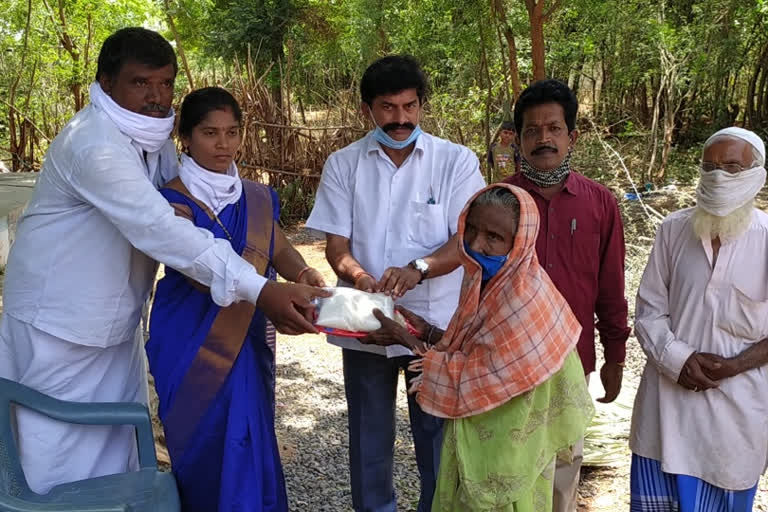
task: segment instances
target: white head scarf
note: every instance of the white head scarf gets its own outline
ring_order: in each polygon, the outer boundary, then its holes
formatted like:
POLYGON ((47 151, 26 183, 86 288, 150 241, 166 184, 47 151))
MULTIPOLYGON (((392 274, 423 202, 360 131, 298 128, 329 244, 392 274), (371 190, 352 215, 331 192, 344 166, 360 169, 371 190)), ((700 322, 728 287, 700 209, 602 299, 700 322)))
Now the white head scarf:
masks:
MULTIPOLYGON (((766 180, 766 170, 764 166, 759 166, 748 169, 736 174, 729 173, 719 168, 709 172, 700 171, 700 179, 697 189, 697 205, 705 211, 719 217, 725 217, 753 199, 764 185, 766 180)), ((747 142, 765 159, 765 144, 758 135, 751 131, 737 127, 730 127, 721 130, 712 135, 705 143, 705 147, 715 138, 726 136, 738 138, 747 142)))
POLYGON ((207 206, 217 215, 227 206, 235 203, 239 200, 242 193, 242 184, 236 164, 232 163, 226 173, 219 173, 208 170, 202 167, 192 158, 186 154, 181 154, 181 165, 179 169, 179 177, 192 195, 207 206))
POLYGON ((98 82, 93 82, 89 90, 91 103, 105 112, 110 119, 116 124, 121 132, 132 139, 140 148, 148 153, 153 153, 161 149, 168 140, 174 126, 175 114, 172 108, 167 118, 156 118, 139 114, 128 110, 120 106, 108 95, 102 89, 98 82))

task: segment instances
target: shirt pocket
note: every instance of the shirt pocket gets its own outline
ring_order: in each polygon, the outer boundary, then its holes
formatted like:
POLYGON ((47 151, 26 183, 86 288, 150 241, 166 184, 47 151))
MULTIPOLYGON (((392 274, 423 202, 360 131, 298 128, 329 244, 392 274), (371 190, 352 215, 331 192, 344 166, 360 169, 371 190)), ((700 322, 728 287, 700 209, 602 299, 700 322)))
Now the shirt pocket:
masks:
POLYGON ((414 201, 409 201, 408 208, 409 215, 405 218, 408 225, 408 241, 414 244, 427 249, 435 249, 447 241, 448 235, 446 215, 445 211, 442 205, 438 204, 430 204, 414 201))
POLYGON ((582 275, 597 276, 598 270, 600 263, 600 234, 576 231, 571 234, 566 236, 571 239, 569 241, 570 252, 568 261, 573 267, 578 272, 582 275))
POLYGON ((726 293, 725 299, 721 302, 718 313, 717 326, 724 331, 732 335, 743 339, 749 342, 757 342, 768 337, 768 300, 756 301, 734 286, 731 286, 726 293))

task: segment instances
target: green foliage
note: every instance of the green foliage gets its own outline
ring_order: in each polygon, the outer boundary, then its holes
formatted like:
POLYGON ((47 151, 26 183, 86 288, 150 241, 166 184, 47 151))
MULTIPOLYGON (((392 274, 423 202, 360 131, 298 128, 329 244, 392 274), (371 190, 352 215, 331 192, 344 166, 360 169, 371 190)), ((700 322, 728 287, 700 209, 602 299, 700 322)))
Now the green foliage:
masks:
POLYGON ((130 25, 160 26, 157 20, 158 8, 149 0, 129 0, 110 2, 93 0, 8 0, 7 7, 0 18, 0 96, 4 101, 0 106, 0 159, 7 160, 11 135, 9 131, 10 116, 15 114, 17 126, 25 120, 38 128, 24 127, 27 138, 33 149, 23 156, 24 169, 37 167, 48 142, 74 113, 76 105, 85 101, 88 84, 94 79, 99 47, 105 38, 116 29, 130 25))
MULTIPOLYGON (((249 54, 256 79, 264 74, 278 105, 297 110, 297 99, 305 110, 327 112, 329 120, 349 124, 360 76, 372 60, 389 53, 408 53, 418 57, 429 75, 432 89, 423 125, 434 133, 468 145, 482 157, 498 123, 511 115, 512 81, 505 28, 513 34, 520 79, 524 87, 532 78, 529 16, 522 0, 207 0, 7 0, 0 21, 0 97, 13 102, 13 109, 0 102, 0 158, 7 159, 11 113, 34 123, 37 140, 25 157, 38 163, 47 143, 74 111, 78 86, 82 97, 93 77, 99 45, 111 31, 127 25, 142 25, 158 29, 172 41, 176 35, 183 44, 196 84, 215 83, 234 86, 249 54), (29 32, 26 28, 28 6, 32 6, 29 32), (176 34, 167 28, 169 18, 175 21, 176 34), (67 50, 64 34, 75 44, 67 50)), ((656 142, 655 180, 686 181, 694 177, 694 155, 707 135, 726 124, 739 123, 768 132, 768 0, 658 0, 568 0, 544 24, 548 75, 570 82, 579 95, 582 116, 593 119, 632 161, 631 170, 637 181, 645 180, 649 161, 656 142), (675 111, 671 119, 664 119, 666 110, 675 111)), ((615 173, 598 144, 579 145, 580 162, 599 176, 615 173)), ((303 186, 282 191, 284 201, 309 201, 303 186)), ((176 85, 180 94, 189 87, 183 74, 176 85)))

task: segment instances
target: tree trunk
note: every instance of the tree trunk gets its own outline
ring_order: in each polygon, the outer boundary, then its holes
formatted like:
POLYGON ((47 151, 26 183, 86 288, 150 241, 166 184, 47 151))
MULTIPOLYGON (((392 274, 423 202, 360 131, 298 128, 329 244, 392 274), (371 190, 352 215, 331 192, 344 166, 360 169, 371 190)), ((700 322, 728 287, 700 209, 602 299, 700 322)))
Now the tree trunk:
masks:
POLYGON ((177 48, 178 54, 181 59, 182 63, 189 86, 189 90, 194 90, 194 83, 191 71, 187 60, 182 41, 179 35, 173 18, 171 5, 170 4, 170 0, 164 0, 166 19, 173 35, 177 48))
POLYGON ((756 119, 758 119, 758 125, 761 125, 765 120, 765 108, 764 104, 766 79, 768 79, 768 73, 764 68, 760 76, 759 82, 755 91, 756 97, 757 102, 755 108, 756 119))
POLYGON ((581 83, 581 78, 585 64, 585 57, 583 54, 579 59, 576 65, 571 70, 569 74, 568 83, 569 88, 573 90, 574 94, 578 94, 581 83))
POLYGON ((388 34, 384 22, 384 14, 386 6, 385 4, 385 0, 380 0, 378 7, 378 15, 376 19, 376 27, 377 39, 379 50, 382 54, 386 54, 390 53, 390 44, 388 34))
POLYGON ((650 182, 653 175, 652 173, 655 165, 658 142, 657 134, 658 134, 659 111, 661 106, 661 98, 665 85, 665 76, 660 76, 658 91, 654 101, 651 129, 651 145, 649 155, 649 163, 644 181, 650 182))
POLYGON ((644 126, 648 126, 649 116, 647 90, 645 80, 641 80, 639 87, 639 93, 638 97, 639 105, 639 115, 641 122, 644 126))
MULTIPOLYGON (((665 176, 665 172, 672 146, 675 123, 675 116, 676 110, 672 104, 674 100, 672 97, 671 87, 667 87, 666 102, 664 117, 664 132, 662 154, 659 170, 656 176, 656 181, 661 182, 665 176)), ((669 82, 673 83, 674 79, 669 82)))
POLYGON ((749 81, 746 99, 745 124, 748 123, 754 127, 758 126, 761 122, 760 116, 759 112, 755 110, 756 90, 758 80, 764 71, 764 66, 766 59, 768 56, 768 43, 763 48, 760 58, 755 63, 753 73, 749 81))
POLYGON ((502 65, 504 82, 502 93, 503 110, 504 118, 507 118, 508 110, 511 106, 510 93, 510 83, 509 72, 510 70, 505 53, 506 45, 503 40, 502 31, 498 23, 496 25, 496 33, 498 40, 502 65))
POLYGON ((514 36, 510 27, 507 24, 504 29, 504 35, 507 43, 508 49, 509 60, 510 78, 513 91, 513 95, 515 100, 519 97, 523 89, 520 77, 519 70, 516 46, 514 36))
POLYGON ((491 0, 491 11, 494 13, 497 20, 502 29, 503 34, 506 41, 509 64, 509 75, 512 87, 514 100, 518 98, 522 91, 522 85, 520 77, 516 45, 514 34, 507 20, 506 13, 506 6, 503 0, 491 0))
MULTIPOLYGON (((490 109, 492 93, 492 83, 489 71, 488 58, 485 41, 482 26, 480 31, 481 47, 481 68, 483 72, 487 87, 485 107, 485 121, 484 125, 486 149, 490 150, 491 137, 490 130, 490 109)), ((493 183, 495 182, 493 174, 494 170, 493 166, 488 166, 487 171, 487 177, 488 183, 493 183)))
POLYGON ((531 46, 531 52, 533 79, 535 81, 546 79, 544 35, 543 27, 544 25, 543 4, 543 0, 525 0, 526 7, 529 15, 531 46))
POLYGON ((529 15, 531 46, 531 53, 533 72, 533 81, 542 80, 546 78, 545 47, 544 32, 544 24, 558 8, 560 4, 560 0, 552 0, 549 9, 545 11, 544 6, 545 0, 524 0, 525 5, 529 15))
MULTIPOLYGON (((78 69, 80 60, 80 51, 76 43, 69 33, 68 28, 68 24, 65 13, 65 0, 58 0, 58 22, 56 19, 53 12, 47 2, 47 0, 44 0, 44 4, 49 11, 49 14, 54 25, 58 26, 58 35, 60 43, 70 56, 73 62, 73 68, 78 69)), ((82 109, 84 105, 84 95, 82 94, 81 81, 83 77, 79 76, 72 76, 73 83, 70 86, 70 90, 73 96, 74 106, 76 112, 82 109)))
POLYGON ((9 139, 11 158, 11 171, 16 172, 21 171, 21 163, 20 152, 23 151, 24 143, 23 121, 18 117, 15 108, 15 102, 16 92, 24 71, 26 59, 28 52, 28 39, 31 23, 32 0, 28 0, 26 22, 22 49, 21 60, 17 75, 13 81, 8 91, 8 123, 9 139), (17 119, 20 122, 19 133, 17 133, 17 119))

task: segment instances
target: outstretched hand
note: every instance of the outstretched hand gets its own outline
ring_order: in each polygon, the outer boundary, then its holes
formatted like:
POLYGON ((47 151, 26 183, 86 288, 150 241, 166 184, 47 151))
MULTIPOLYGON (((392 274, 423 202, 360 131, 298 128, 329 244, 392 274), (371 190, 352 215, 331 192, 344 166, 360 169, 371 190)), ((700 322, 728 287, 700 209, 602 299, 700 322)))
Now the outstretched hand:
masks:
POLYGON ((377 291, 390 295, 394 298, 400 298, 408 291, 412 290, 420 282, 422 278, 421 272, 409 266, 403 267, 391 267, 386 270, 383 275, 377 286, 377 291))
POLYGON ((274 281, 268 281, 262 290, 256 304, 272 322, 277 330, 282 334, 296 335, 306 333, 318 333, 313 324, 315 308, 311 301, 318 297, 330 297, 331 293, 322 289, 302 284, 296 284, 278 283, 274 281))
POLYGON ((360 338, 360 342, 366 344, 371 344, 383 346, 402 345, 410 349, 415 353, 422 354, 426 352, 427 348, 423 342, 409 333, 407 329, 387 317, 379 309, 374 309, 373 314, 378 319, 381 324, 381 328, 368 334, 365 338, 360 338))
POLYGON ((432 325, 420 316, 412 312, 403 306, 397 305, 395 310, 400 313, 415 331, 418 338, 424 341, 428 332, 432 325))
POLYGON ((309 268, 301 274, 300 278, 296 283, 322 288, 326 287, 325 281, 321 273, 317 270, 313 268, 309 268))

